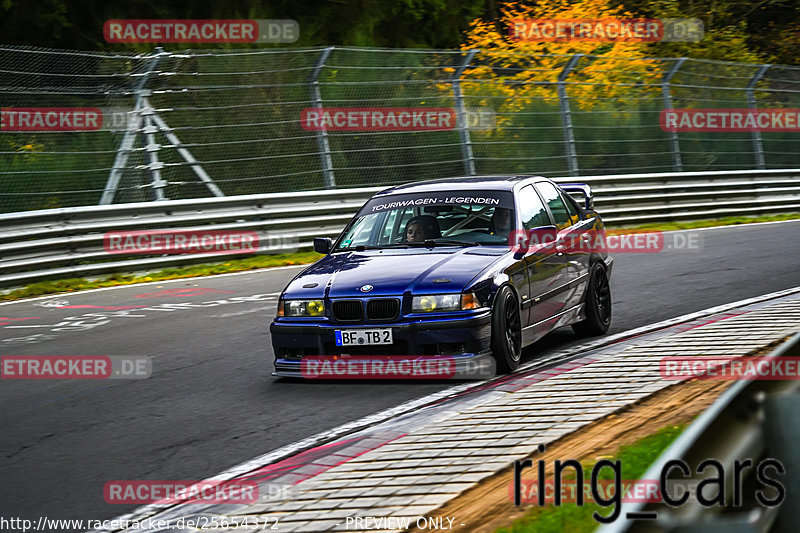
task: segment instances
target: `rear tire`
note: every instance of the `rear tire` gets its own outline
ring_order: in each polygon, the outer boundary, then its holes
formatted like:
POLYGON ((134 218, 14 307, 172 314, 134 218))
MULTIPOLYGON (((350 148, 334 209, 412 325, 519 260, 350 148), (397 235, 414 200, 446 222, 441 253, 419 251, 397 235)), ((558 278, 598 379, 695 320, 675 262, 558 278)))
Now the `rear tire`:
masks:
POLYGON ((498 373, 509 373, 519 367, 522 349, 521 344, 521 326, 519 305, 516 295, 510 287, 504 286, 497 291, 492 316, 492 333, 491 342, 492 352, 497 364, 498 373))
POLYGON ((596 261, 590 272, 590 280, 586 291, 585 302, 585 309, 586 319, 572 325, 572 329, 578 336, 585 337, 604 335, 610 327, 612 310, 610 286, 606 268, 602 263, 596 261))

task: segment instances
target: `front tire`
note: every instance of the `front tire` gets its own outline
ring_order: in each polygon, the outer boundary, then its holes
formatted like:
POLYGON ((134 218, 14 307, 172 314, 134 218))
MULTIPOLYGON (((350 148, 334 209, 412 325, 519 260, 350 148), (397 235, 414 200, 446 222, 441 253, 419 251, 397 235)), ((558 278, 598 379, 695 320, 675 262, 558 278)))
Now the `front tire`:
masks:
POLYGON ((507 285, 498 289, 492 314, 492 335, 491 342, 492 352, 497 364, 498 373, 509 373, 519 367, 522 349, 521 344, 521 326, 519 304, 515 293, 507 285))
POLYGON ((587 337, 603 335, 608 331, 611 321, 611 297, 610 286, 606 268, 602 263, 596 261, 590 272, 590 280, 586 291, 585 304, 586 319, 572 325, 572 329, 578 336, 587 337))

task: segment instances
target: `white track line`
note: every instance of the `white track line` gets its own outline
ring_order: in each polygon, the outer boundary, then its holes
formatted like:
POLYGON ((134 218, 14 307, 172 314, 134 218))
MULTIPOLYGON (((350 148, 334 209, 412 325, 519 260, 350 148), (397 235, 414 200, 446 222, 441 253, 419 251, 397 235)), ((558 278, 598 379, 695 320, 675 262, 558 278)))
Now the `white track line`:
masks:
MULTIPOLYGON (((290 265, 278 267, 269 267, 238 272, 210 275, 159 281, 130 284, 94 289, 89 289, 82 291, 71 291, 59 293, 55 293, 39 297, 28 298, 6 302, 0 302, 0 306, 33 301, 61 296, 68 294, 75 295, 117 289, 134 286, 142 286, 178 282, 191 282, 192 280, 249 274, 267 271, 306 267, 312 263, 297 265, 290 265)), ((793 220, 764 222, 757 222, 734 225, 718 226, 691 229, 671 230, 664 231, 661 233, 673 233, 737 228, 776 224, 793 223, 791 222, 800 223, 800 219, 793 220)))
MULTIPOLYGON (((206 480, 211 481, 227 480, 276 462, 319 445, 336 440, 346 435, 422 408, 427 405, 483 385, 492 380, 486 380, 456 385, 446 389, 336 427, 282 447, 230 468, 206 480)), ((557 359, 562 359, 569 355, 575 356, 631 337, 647 333, 729 310, 786 296, 800 292, 800 286, 713 307, 619 333, 557 352, 547 357, 545 361, 535 360, 519 368, 517 372, 526 370, 536 365, 542 365, 557 359)), ((158 505, 153 504, 140 507, 127 514, 113 519, 118 521, 125 520, 131 521, 140 520, 178 504, 168 505, 158 505)), ((503 376, 491 379, 505 379, 503 376)))
MULTIPOLYGON (((406 402, 400 405, 342 425, 332 429, 307 438, 228 469, 213 479, 226 479, 261 467, 332 439, 340 437, 357 429, 368 427, 414 410, 422 406, 482 385, 493 379, 457 385, 436 393, 406 402)), ((599 348, 628 338, 694 320, 701 317, 720 313, 731 309, 785 296, 800 292, 800 286, 714 307, 633 329, 579 345, 557 353, 562 356, 568 354, 574 355, 599 348)), ((519 368, 517 372, 523 371, 543 361, 535 360, 519 368)))
MULTIPOLYGON (((735 224, 719 226, 696 228, 673 230, 667 230, 661 232, 663 233, 674 233, 683 232, 700 231, 724 229, 741 228, 768 225, 790 223, 800 223, 800 219, 789 219, 791 220, 779 221, 755 222, 739 224, 735 224)), ((615 228, 606 228, 610 230, 615 228)), ((660 230, 651 230, 655 232, 660 230)), ((625 228, 628 229, 636 229, 634 228, 625 228)), ((649 231, 648 229, 643 231, 649 231)))
MULTIPOLYGON (((307 267, 311 263, 299 265, 290 265, 278 267, 273 267, 213 275, 209 276, 201 276, 139 283, 129 284, 78 291, 70 291, 50 294, 38 297, 28 298, 4 302, 0 302, 0 306, 24 303, 46 299, 51 299, 60 297, 84 294, 126 288, 182 282, 190 283, 200 281, 204 279, 260 273, 266 271, 289 269, 294 268, 307 267)), ((274 294, 280 294, 279 292, 274 294)))

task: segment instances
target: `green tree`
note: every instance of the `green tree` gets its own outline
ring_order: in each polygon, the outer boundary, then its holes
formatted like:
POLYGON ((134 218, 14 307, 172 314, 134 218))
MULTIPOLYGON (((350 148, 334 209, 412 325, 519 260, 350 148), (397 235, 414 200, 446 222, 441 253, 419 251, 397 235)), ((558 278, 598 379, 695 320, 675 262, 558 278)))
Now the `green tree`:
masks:
MULTIPOLYGON (((77 49, 150 50, 155 45, 110 45, 103 40, 102 29, 105 21, 111 19, 293 19, 298 21, 302 35, 295 46, 340 45, 358 46, 455 48, 460 44, 462 33, 469 26, 469 21, 483 14, 486 0, 400 0, 396 1, 374 0, 234 0, 223 2, 208 0, 191 0, 174 4, 151 0, 136 0, 127 4, 95 0, 42 0, 36 8, 21 0, 0 0, 0 44, 10 44, 77 49)), ((220 45, 203 45, 205 49, 220 45)), ((287 46, 258 44, 254 46, 287 46)), ((171 46, 185 48, 186 44, 171 46)))

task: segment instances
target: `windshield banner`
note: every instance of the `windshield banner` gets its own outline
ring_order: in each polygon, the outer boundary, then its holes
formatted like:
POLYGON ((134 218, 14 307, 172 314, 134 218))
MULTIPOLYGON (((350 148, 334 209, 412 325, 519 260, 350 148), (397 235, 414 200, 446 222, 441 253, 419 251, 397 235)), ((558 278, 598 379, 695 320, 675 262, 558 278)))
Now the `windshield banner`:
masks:
POLYGON ((359 216, 395 209, 420 206, 471 205, 513 209, 513 198, 510 192, 506 191, 457 191, 455 192, 436 192, 386 196, 372 198, 359 212, 359 216))

